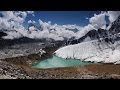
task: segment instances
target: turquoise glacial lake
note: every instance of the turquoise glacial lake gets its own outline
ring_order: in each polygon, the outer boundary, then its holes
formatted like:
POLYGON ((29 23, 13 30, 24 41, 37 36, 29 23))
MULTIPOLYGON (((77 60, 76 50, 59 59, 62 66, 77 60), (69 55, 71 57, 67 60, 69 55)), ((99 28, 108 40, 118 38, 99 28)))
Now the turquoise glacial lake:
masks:
POLYGON ((33 66, 33 68, 38 68, 45 69, 52 68, 56 68, 69 67, 83 66, 86 65, 91 64, 93 63, 88 62, 84 62, 77 59, 66 59, 55 56, 52 57, 41 61, 39 63, 33 66))

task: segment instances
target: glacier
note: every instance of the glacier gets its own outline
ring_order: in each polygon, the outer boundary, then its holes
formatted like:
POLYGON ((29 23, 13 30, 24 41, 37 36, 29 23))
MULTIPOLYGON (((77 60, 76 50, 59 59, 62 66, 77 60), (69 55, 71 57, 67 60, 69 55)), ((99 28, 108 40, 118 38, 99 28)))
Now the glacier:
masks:
POLYGON ((54 52, 55 55, 59 57, 67 59, 69 58, 74 59, 78 59, 83 61, 87 61, 97 63, 109 63, 120 64, 120 41, 117 41, 113 44, 108 43, 104 41, 98 42, 98 40, 91 40, 93 41, 89 41, 76 44, 72 45, 65 46, 60 48, 54 52))

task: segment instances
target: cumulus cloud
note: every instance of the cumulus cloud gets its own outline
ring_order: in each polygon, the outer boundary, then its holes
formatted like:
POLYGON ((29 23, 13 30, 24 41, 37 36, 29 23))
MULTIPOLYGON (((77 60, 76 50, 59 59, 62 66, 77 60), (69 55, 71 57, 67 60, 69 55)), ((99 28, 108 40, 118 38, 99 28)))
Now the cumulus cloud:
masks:
POLYGON ((101 13, 97 15, 95 13, 94 16, 89 19, 90 24, 91 24, 97 29, 102 27, 106 25, 106 22, 105 17, 106 13, 101 13))
POLYGON ((27 15, 27 13, 23 11, 24 12, 20 11, 15 11, 17 12, 13 11, 1 11, 0 14, 2 14, 3 17, 0 17, 0 26, 1 28, 0 29, 9 29, 7 30, 13 29, 13 27, 16 29, 18 29, 22 27, 23 29, 23 25, 22 25, 25 20, 25 19, 27 15))
POLYGON ((7 31, 5 32, 9 35, 2 37, 5 39, 10 39, 19 38, 25 36, 27 36, 27 29, 26 31, 23 25, 23 21, 24 23, 26 16, 27 18, 27 12, 23 11, 1 11, 0 14, 3 16, 1 17, 0 18, 0 30, 2 30, 6 29, 7 31))
POLYGON ((27 11, 28 14, 32 14, 32 16, 35 16, 34 11, 27 11))
MULTIPOLYGON (((72 25, 66 25, 68 26, 64 25, 60 25, 54 24, 52 26, 51 21, 45 22, 43 22, 43 21, 39 19, 38 22, 39 20, 39 25, 41 26, 42 30, 43 31, 40 30, 36 31, 36 28, 33 26, 29 27, 29 31, 31 31, 31 35, 30 33, 29 38, 50 38, 56 40, 64 40, 64 38, 70 38, 76 35, 75 34, 73 31, 72 31, 65 29, 67 28, 72 29, 70 28, 74 29, 70 26, 72 25)), ((30 20, 29 22, 31 22, 30 20)))
POLYGON ((28 23, 28 24, 33 23, 37 23, 33 20, 29 20, 28 23))
POLYGON ((120 15, 120 11, 108 11, 107 14, 109 17, 109 19, 111 23, 115 21, 118 17, 120 15))
POLYGON ((33 11, 27 11, 28 14, 33 14, 35 12, 33 11))
POLYGON ((46 22, 43 22, 43 21, 39 19, 39 21, 38 19, 39 24, 43 30, 46 30, 50 28, 51 24, 51 22, 50 21, 46 22))

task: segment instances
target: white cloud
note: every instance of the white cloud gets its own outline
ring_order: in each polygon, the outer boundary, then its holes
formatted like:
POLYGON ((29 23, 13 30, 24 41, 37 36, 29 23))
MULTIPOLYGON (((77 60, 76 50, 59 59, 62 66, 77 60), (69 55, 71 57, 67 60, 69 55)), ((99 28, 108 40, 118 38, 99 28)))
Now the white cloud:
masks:
POLYGON ((28 14, 32 14, 32 16, 35 16, 34 11, 27 11, 28 14))
POLYGON ((43 21, 39 19, 38 21, 40 25, 43 29, 46 29, 50 27, 51 26, 51 22, 50 21, 46 22, 43 22, 43 21))
POLYGON ((29 31, 35 31, 37 29, 33 26, 31 26, 30 28, 29 26, 29 31))
POLYGON ((4 11, 0 12, 0 14, 2 14, 3 17, 0 17, 0 29, 5 29, 10 30, 6 33, 9 35, 2 38, 6 39, 10 39, 19 38, 23 36, 26 36, 27 34, 27 33, 23 25, 23 21, 24 23, 26 16, 27 18, 27 13, 23 11, 4 11))
POLYGON ((37 23, 33 20, 29 20, 28 23, 28 24, 33 23, 37 23))
POLYGON ((32 23, 32 20, 29 20, 28 23, 32 23))
POLYGON ((18 29, 23 26, 24 25, 22 25, 25 20, 25 19, 27 15, 27 13, 26 12, 18 11, 14 12, 16 11, 3 11, 1 12, 0 12, 3 16, 4 17, 0 17, 0 27, 2 27, 4 29, 12 29, 10 28, 14 26, 16 29, 18 29))
POLYGON ((108 11, 107 14, 109 17, 109 19, 111 23, 117 19, 120 14, 120 11, 108 11))
MULTIPOLYGON (((31 38, 50 38, 56 40, 63 40, 65 38, 69 38, 76 35, 75 34, 73 31, 68 30, 64 29, 67 28, 71 29, 73 27, 70 27, 74 25, 59 25, 55 24, 51 25, 51 21, 45 22, 43 22, 43 21, 39 19, 40 20, 38 20, 40 25, 42 29, 42 31, 38 30, 39 31, 35 31, 35 27, 31 26, 32 27, 29 27, 30 32, 31 30, 31 34, 28 36, 31 38)), ((29 21, 30 23, 32 22, 30 21, 29 21)))
POLYGON ((27 11, 28 14, 33 14, 35 12, 33 11, 27 11))
POLYGON ((102 27, 106 25, 106 22, 105 17, 106 13, 101 13, 97 15, 95 13, 93 17, 89 18, 89 22, 97 29, 102 27))

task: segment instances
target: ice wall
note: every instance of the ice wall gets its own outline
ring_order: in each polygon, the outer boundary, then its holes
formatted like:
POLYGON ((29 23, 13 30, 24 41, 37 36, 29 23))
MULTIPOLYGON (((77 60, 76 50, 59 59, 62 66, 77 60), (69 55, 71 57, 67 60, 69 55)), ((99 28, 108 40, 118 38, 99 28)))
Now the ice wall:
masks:
POLYGON ((55 55, 59 57, 66 58, 79 59, 83 61, 99 62, 104 63, 110 63, 119 64, 120 62, 120 41, 117 41, 113 44, 107 43, 103 41, 101 42, 96 41, 98 40, 94 40, 92 41, 84 42, 77 44, 73 45, 69 45, 61 48, 55 51, 55 55))

